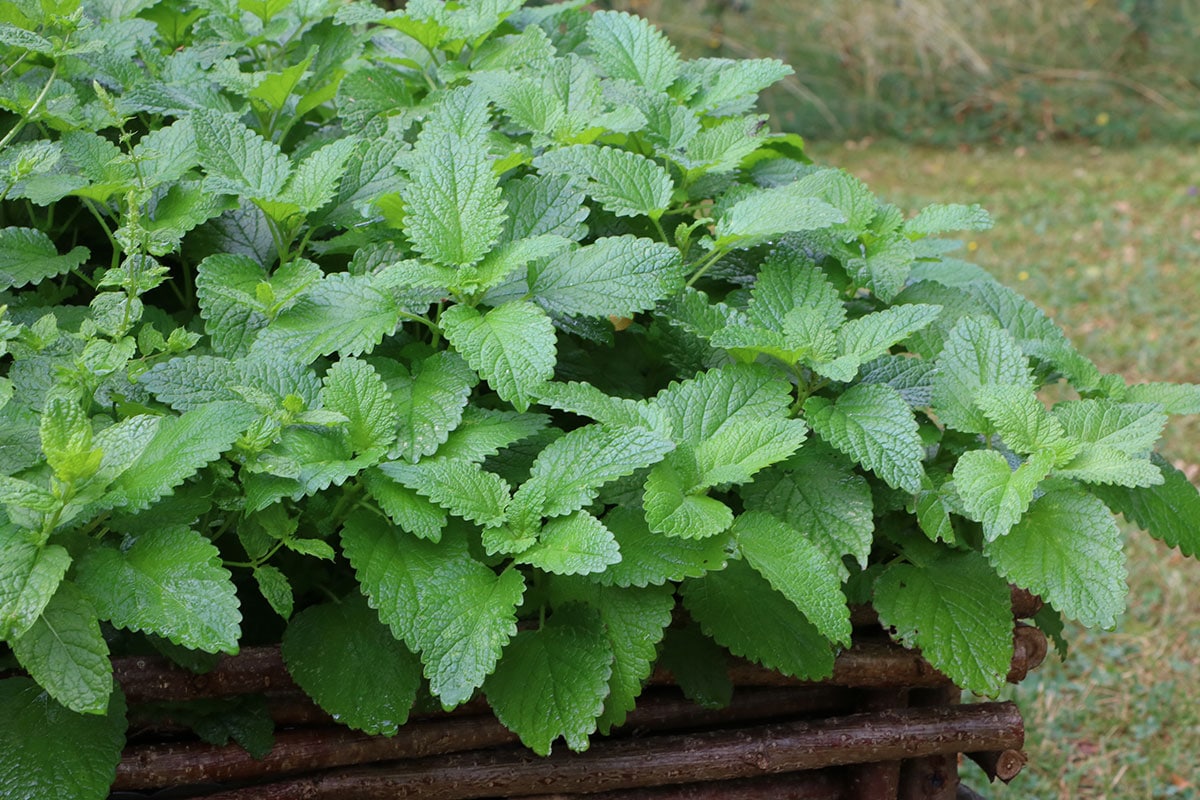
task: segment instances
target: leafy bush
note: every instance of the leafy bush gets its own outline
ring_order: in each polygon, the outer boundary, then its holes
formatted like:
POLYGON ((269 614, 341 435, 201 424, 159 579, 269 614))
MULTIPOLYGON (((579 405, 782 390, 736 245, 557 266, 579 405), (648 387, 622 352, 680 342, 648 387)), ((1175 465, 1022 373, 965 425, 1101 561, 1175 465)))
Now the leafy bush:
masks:
POLYGON ((356 4, 263 0, 138 3, 24 1, 0 11, 7 132, 0 141, 0 354, 0 637, 28 676, 0 680, 5 797, 104 796, 124 737, 126 703, 113 683, 110 654, 159 651, 198 671, 244 644, 278 641, 295 682, 350 727, 393 734, 417 704, 459 705, 482 691, 500 719, 540 754, 561 736, 574 749, 623 721, 660 655, 684 671, 730 651, 791 675, 820 680, 851 637, 849 604, 872 602, 886 625, 969 691, 996 694, 1012 657, 1009 581, 1047 598, 1049 630, 1063 617, 1110 626, 1125 605, 1123 551, 1115 510, 1190 555, 1199 549, 1200 494, 1152 450, 1168 414, 1200 412, 1200 387, 1126 383, 1096 370, 1033 305, 953 254, 942 233, 990 225, 979 206, 936 205, 907 220, 847 173, 810 165, 797 136, 772 134, 753 110, 757 93, 789 72, 776 60, 682 60, 667 40, 639 18, 567 4, 523 9, 519 0, 454 4, 415 0, 402 13, 356 4), (1064 381, 1079 395, 1047 409, 1037 390, 1064 381), (687 615, 668 637, 678 596, 687 615))

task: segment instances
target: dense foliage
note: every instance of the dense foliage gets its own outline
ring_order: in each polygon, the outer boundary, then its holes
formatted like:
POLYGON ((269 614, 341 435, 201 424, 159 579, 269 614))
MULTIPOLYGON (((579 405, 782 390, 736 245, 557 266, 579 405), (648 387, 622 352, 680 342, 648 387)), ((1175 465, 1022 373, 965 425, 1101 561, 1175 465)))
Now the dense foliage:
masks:
MULTIPOLYGON (((21 0, 0 10, 5 131, 0 146, 0 638, 26 676, 0 679, 0 793, 7 797, 103 797, 123 740, 126 704, 112 681, 110 654, 159 651, 198 671, 244 644, 279 641, 295 682, 345 725, 393 734, 417 705, 457 706, 482 691, 499 718, 540 754, 562 736, 573 749, 624 720, 658 658, 667 658, 686 687, 727 650, 792 675, 821 679, 850 638, 850 603, 872 602, 888 627, 968 690, 996 694, 1012 657, 1009 581, 1046 597, 1050 630, 1064 617, 1108 627, 1125 605, 1124 561, 1115 510, 1191 556, 1200 548, 1200 494, 1152 449, 1169 413, 1200 413, 1200 387, 1126 383, 1096 370, 1032 304, 953 254, 942 234, 991 224, 978 206, 934 205, 909 220, 845 172, 810 165, 796 136, 772 134, 754 108, 757 92, 789 73, 777 60, 682 60, 664 37, 637 17, 568 4, 522 9, 520 0, 411 1, 403 12, 320 0, 21 0), (1067 399, 1047 409, 1037 391, 1056 382, 1067 399)), ((263 749, 263 729, 244 708, 221 724, 205 709, 200 734, 263 749)))

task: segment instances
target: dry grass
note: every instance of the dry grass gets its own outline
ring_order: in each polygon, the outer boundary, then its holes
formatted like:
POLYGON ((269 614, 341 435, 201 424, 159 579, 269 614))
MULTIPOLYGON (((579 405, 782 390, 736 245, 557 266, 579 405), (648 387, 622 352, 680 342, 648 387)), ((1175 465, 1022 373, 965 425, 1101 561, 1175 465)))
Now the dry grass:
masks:
MULTIPOLYGON (((967 240, 974 259, 1028 295, 1060 322, 1080 347, 1104 369, 1121 372, 1131 379, 1200 381, 1200 149, 1152 147, 1116 152, 1076 147, 1040 146, 1023 151, 973 150, 936 151, 862 144, 815 149, 814 158, 848 168, 878 193, 910 211, 932 201, 980 201, 995 214, 996 228, 967 240)), ((1067 631, 1074 647, 1065 665, 1054 658, 1014 693, 1028 719, 1030 765, 1011 787, 984 787, 989 797, 1077 800, 1200 798, 1200 565, 1140 533, 1130 533, 1130 610, 1115 632, 1067 631)), ((1166 435, 1166 452, 1189 464, 1200 463, 1200 426, 1194 418, 1173 422, 1166 435)))

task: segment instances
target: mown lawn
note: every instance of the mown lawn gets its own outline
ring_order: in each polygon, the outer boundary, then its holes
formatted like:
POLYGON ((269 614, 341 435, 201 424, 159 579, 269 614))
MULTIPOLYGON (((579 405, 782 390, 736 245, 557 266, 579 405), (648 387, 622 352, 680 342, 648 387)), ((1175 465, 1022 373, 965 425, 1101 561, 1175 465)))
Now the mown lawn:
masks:
MULTIPOLYGON (((889 143, 809 146, 814 159, 846 168, 883 196, 910 212, 929 202, 980 202, 994 214, 996 228, 964 240, 973 258, 1030 297, 1065 328, 1081 350, 1105 369, 1122 373, 1130 380, 1200 381, 1200 149, 1156 146, 1117 151, 1061 145, 998 150, 917 150, 889 143)), ((1069 798, 1200 798, 1200 565, 1138 532, 1130 531, 1130 610, 1115 632, 1068 630, 1073 646, 1065 664, 1052 656, 1039 672, 1013 693, 1028 718, 1030 766, 1008 787, 989 787, 973 767, 964 770, 972 787, 997 800, 1069 798)), ((1173 421, 1166 432, 1165 451, 1196 480, 1200 454, 1200 419, 1173 421)))

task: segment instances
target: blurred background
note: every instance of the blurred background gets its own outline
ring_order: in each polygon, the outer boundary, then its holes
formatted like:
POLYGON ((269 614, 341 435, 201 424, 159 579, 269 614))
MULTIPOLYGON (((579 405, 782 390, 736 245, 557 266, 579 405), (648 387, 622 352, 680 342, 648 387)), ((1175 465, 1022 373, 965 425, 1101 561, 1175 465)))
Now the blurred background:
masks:
MULTIPOLYGON (((1200 0, 865 0, 861 2, 764 0, 608 0, 595 5, 634 12, 654 20, 687 56, 776 57, 794 66, 795 75, 763 96, 774 126, 803 135, 814 160, 845 168, 910 213, 930 202, 980 202, 994 214, 996 227, 962 241, 968 256, 1038 303, 1101 368, 1139 380, 1200 381, 1200 0)), ((1013 694, 1027 714, 1029 765, 1010 787, 992 786, 968 763, 968 783, 988 797, 1009 799, 1200 798, 1200 564, 1130 530, 1130 610, 1115 632, 1067 631, 1073 646, 1065 662, 1053 657, 1013 694)), ((1183 419, 1169 425, 1163 449, 1196 482, 1200 477, 1200 419, 1183 419)))

